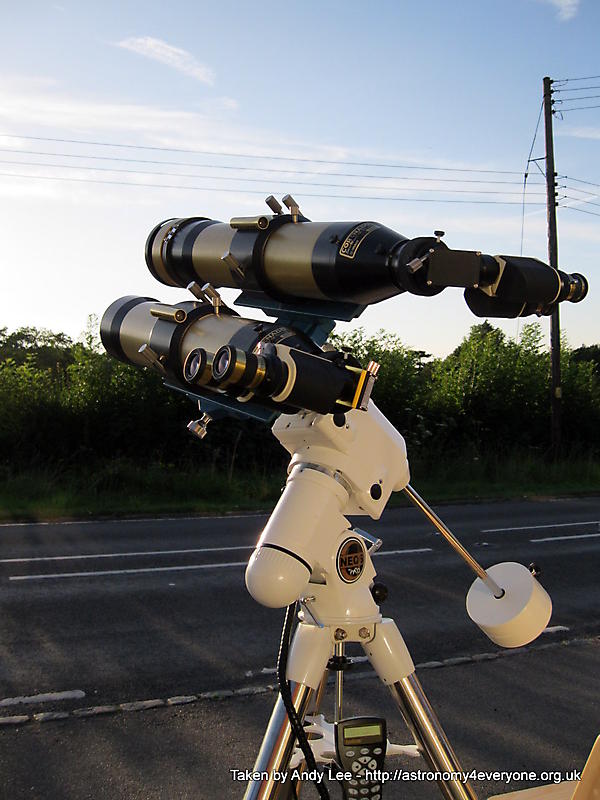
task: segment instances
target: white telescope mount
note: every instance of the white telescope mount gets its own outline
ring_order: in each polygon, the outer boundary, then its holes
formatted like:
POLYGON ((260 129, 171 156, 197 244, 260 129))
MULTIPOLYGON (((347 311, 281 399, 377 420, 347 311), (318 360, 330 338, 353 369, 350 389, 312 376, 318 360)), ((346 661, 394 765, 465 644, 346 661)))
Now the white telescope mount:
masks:
MULTIPOLYGON (((526 567, 509 561, 484 570, 411 486, 404 439, 370 400, 367 410, 353 409, 344 414, 324 415, 308 412, 279 416, 272 431, 291 455, 286 486, 263 531, 246 570, 246 586, 259 603, 274 608, 300 606, 299 619, 287 656, 286 675, 290 692, 288 699, 306 732, 315 763, 336 768, 333 726, 319 713, 329 671, 335 675, 334 724, 343 719, 343 675, 349 660, 344 652, 348 643, 359 643, 378 676, 387 687, 415 743, 408 745, 387 744, 386 756, 421 756, 429 769, 445 776, 437 784, 446 800, 476 800, 472 787, 455 776, 463 770, 417 677, 410 653, 394 620, 382 617, 377 600, 381 597, 371 556, 383 542, 351 525, 346 516, 365 515, 379 519, 393 491, 403 491, 477 575, 467 595, 467 611, 472 620, 498 645, 515 648, 535 639, 547 625, 551 612, 551 599, 526 567)), ((253 771, 261 777, 248 783, 243 800, 289 800, 300 795, 301 783, 282 782, 279 776, 305 762, 305 753, 297 744, 297 735, 280 692, 274 707, 253 771)), ((367 797, 381 797, 387 785, 367 797)))

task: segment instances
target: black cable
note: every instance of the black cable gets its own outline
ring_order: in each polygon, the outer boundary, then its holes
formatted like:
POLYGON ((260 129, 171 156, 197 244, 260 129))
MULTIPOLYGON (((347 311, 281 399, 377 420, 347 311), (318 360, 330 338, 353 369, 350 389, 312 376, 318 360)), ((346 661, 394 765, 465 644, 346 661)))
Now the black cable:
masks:
MULTIPOLYGON (((264 190, 244 189, 208 186, 191 186, 109 180, 101 180, 90 178, 81 178, 57 176, 34 175, 0 172, 0 176, 13 177, 29 179, 76 182, 149 188, 220 192, 253 194, 264 195, 264 190)), ((457 199, 405 197, 312 193, 303 192, 302 197, 348 200, 369 200, 403 202, 438 203, 453 204, 520 205, 521 201, 495 200, 457 199)), ((544 203, 526 203, 531 206, 542 206, 544 203)))
MULTIPOLYGON (((220 181, 236 181, 246 183, 277 183, 277 180, 258 177, 254 178, 232 177, 204 174, 189 174, 148 170, 139 170, 110 167, 100 167, 94 166, 21 161, 16 160, 0 159, 0 164, 31 166, 40 166, 55 169, 84 170, 133 174, 167 176, 171 177, 208 179, 220 181)), ((311 186, 331 188, 347 188, 392 191, 406 191, 480 194, 513 195, 519 194, 515 191, 480 189, 447 189, 423 187, 385 187, 360 184, 333 183, 306 181, 301 181, 293 179, 279 180, 287 185, 311 186)), ((541 196, 544 192, 537 192, 533 193, 541 196)))
POLYGON ((0 152, 82 159, 122 162, 171 166, 181 166, 240 171, 251 171, 265 173, 273 173, 291 175, 313 175, 335 177, 370 178, 384 180, 415 180, 433 182, 520 185, 520 181, 505 180, 462 178, 449 178, 420 176, 416 178, 412 176, 365 174, 308 170, 253 167, 239 165, 211 164, 200 164, 195 162, 129 158, 114 156, 82 155, 69 153, 13 148, 0 148, 0 152))
MULTIPOLYGON (((292 731, 305 757, 307 767, 309 771, 317 771, 316 762, 302 723, 297 714, 293 702, 290 684, 287 679, 286 672, 291 633, 296 607, 296 602, 286 608, 277 662, 277 673, 280 692, 288 717, 292 731)), ((325 785, 314 780, 314 784, 322 800, 330 800, 329 793, 325 785)))
POLYGON ((39 141, 48 141, 64 143, 84 144, 88 145, 169 152, 178 152, 241 158, 302 162, 303 163, 336 164, 341 165, 403 169, 418 169, 440 171, 497 174, 515 174, 520 175, 521 171, 493 170, 466 168, 432 167, 427 165, 409 165, 385 163, 363 162, 358 162, 343 160, 332 160, 296 157, 215 151, 140 145, 59 138, 43 137, 13 134, 0 133, 0 137, 6 137, 39 141))

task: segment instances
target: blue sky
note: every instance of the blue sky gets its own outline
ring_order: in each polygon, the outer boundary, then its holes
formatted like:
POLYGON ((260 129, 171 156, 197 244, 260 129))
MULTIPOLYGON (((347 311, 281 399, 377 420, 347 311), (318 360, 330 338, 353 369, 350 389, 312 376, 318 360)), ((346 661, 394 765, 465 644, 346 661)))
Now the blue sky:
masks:
MULTIPOLYGON (((4 14, 0 78, 0 134, 0 162, 0 182, 0 211, 4 225, 0 326, 38 325, 78 335, 90 313, 100 314, 116 296, 144 293, 173 302, 184 294, 153 282, 143 262, 143 247, 147 233, 161 218, 200 214, 220 219, 264 209, 261 194, 292 192, 310 219, 376 219, 410 237, 444 229, 449 247, 518 254, 521 243, 520 183, 539 111, 542 77, 571 78, 600 75, 600 5, 592 0, 487 0, 358 3, 347 1, 298 4, 219 2, 134 3, 23 3, 4 14), (444 168, 448 171, 348 166, 348 161, 444 168), (136 145, 134 149, 57 142, 50 139, 136 145), (443 203, 438 200, 506 200, 512 205, 443 203), (219 155, 135 149, 141 146, 210 151, 219 155), (467 183, 465 178, 511 181, 505 185, 467 183), (452 172, 461 169, 513 171, 517 174, 452 172), (297 182, 337 184, 338 188, 303 185, 297 182), (291 157, 331 163, 285 160, 291 157)), ((382 326, 398 334, 407 344, 439 355, 451 351, 477 320, 469 314, 459 291, 448 290, 434 300, 402 296, 366 310, 359 322, 371 332, 382 326)), ((593 288, 584 304, 562 308, 563 325, 573 346, 600 341, 596 320, 600 309, 594 290, 600 240, 600 217, 565 209, 559 211, 559 254, 562 268, 587 273, 593 288)), ((554 122, 558 172, 600 184, 600 108, 570 112, 554 122)), ((524 252, 545 260, 546 242, 542 177, 533 170, 528 194, 525 220, 524 252)), ((570 183, 574 207, 598 213, 596 187, 570 183)), ((508 335, 518 336, 519 322, 502 323, 508 335)), ((539 131, 534 156, 543 155, 543 129, 539 131)), ((587 83, 559 84, 572 89, 587 83)))

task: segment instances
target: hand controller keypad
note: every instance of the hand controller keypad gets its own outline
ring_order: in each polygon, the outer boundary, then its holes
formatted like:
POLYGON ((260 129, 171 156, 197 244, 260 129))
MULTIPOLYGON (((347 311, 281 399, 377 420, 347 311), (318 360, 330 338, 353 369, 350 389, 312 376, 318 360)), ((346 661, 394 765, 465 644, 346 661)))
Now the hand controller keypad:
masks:
POLYGON ((381 800, 383 787, 380 776, 368 774, 380 772, 383 768, 387 743, 386 720, 375 718, 364 717, 345 720, 336 723, 336 751, 338 764, 343 772, 353 776, 348 779, 339 781, 343 789, 345 800, 381 800))

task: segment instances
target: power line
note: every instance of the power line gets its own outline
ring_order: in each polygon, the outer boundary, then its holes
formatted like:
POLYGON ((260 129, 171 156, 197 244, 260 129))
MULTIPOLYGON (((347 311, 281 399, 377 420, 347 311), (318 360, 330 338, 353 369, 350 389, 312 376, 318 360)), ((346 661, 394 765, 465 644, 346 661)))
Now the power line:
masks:
POLYGON ((106 142, 33 136, 1 133, 0 137, 6 137, 39 141, 47 141, 90 145, 97 146, 148 150, 166 152, 178 152, 228 157, 288 161, 307 163, 332 164, 367 167, 375 167, 399 169, 419 169, 441 171, 494 174, 521 174, 521 171, 494 170, 467 168, 433 167, 426 165, 408 165, 388 163, 358 162, 343 160, 334 160, 316 159, 288 156, 264 155, 229 152, 150 146, 106 142))
POLYGON ((593 86, 573 87, 574 88, 553 89, 553 93, 574 92, 595 89, 600 89, 600 85, 591 85, 593 86))
MULTIPOLYGON (((233 181, 247 183, 277 183, 273 179, 218 176, 203 174, 187 174, 146 170, 139 170, 108 167, 87 166, 66 164, 45 163, 0 159, 0 164, 23 166, 39 166, 50 168, 81 170, 175 177, 186 179, 198 178, 222 181, 233 181)), ((443 189, 428 187, 384 187, 360 184, 332 183, 313 181, 302 181, 294 179, 287 179, 282 183, 294 185, 323 187, 328 188, 345 188, 393 191, 406 191, 481 194, 514 195, 519 193, 515 191, 510 191, 486 189, 443 189)), ((536 192, 535 195, 543 195, 543 192, 536 192)))
POLYGON ((565 205, 560 205, 561 208, 567 209, 573 211, 590 215, 600 217, 600 213, 590 211, 573 206, 565 205))
POLYGON ((556 79, 551 82, 553 83, 564 83, 580 81, 585 80, 593 80, 600 79, 600 75, 596 75, 592 76, 589 76, 573 78, 556 79))
POLYGON ((542 100, 539 111, 533 137, 531 144, 523 177, 522 199, 521 204, 522 208, 521 213, 521 229, 520 252, 521 256, 523 251, 524 233, 525 209, 526 202, 525 201, 528 176, 529 176, 529 166, 532 160, 532 155, 536 140, 543 109, 543 100, 542 100))
POLYGON ((564 108, 559 109, 557 110, 561 113, 571 111, 588 109, 599 108, 600 108, 600 105, 591 105, 589 106, 582 106, 571 108, 564 108))
POLYGON ((560 188, 563 188, 568 190, 575 191, 585 194, 592 197, 596 198, 600 197, 599 192, 595 191, 596 192, 591 192, 587 190, 584 190, 576 186, 572 186, 567 184, 561 184, 560 188))
MULTIPOLYGON (((130 186, 134 187, 202 191, 254 194, 264 195, 264 190, 242 189, 208 186, 189 186, 109 180, 101 180, 89 178, 37 175, 0 172, 0 176, 30 179, 87 183, 130 186)), ((309 193, 303 193, 303 197, 338 199, 394 201, 457 204, 516 205, 520 205, 520 201, 497 200, 453 199, 406 197, 333 194, 309 193)), ((543 206, 543 203, 534 202, 526 204, 532 206, 543 206)))
POLYGON ((286 169, 251 167, 237 165, 209 164, 200 164, 195 162, 129 158, 113 156, 83 155, 69 153, 13 148, 0 148, 0 152, 81 159, 160 165, 197 167, 211 169, 217 169, 293 175, 313 175, 333 177, 349 177, 388 180, 415 180, 431 182, 458 183, 471 183, 497 185, 521 185, 521 181, 486 179, 430 177, 425 176, 379 175, 336 172, 286 169))
POLYGON ((565 199, 569 199, 577 202, 589 204, 600 207, 600 203, 598 203, 582 198, 573 197, 568 195, 564 195, 563 198, 565 199))
POLYGON ((560 178, 576 182, 594 186, 599 187, 600 187, 600 183, 595 183, 587 180, 581 179, 576 178, 565 175, 561 175, 560 178))
POLYGON ((572 98, 559 99, 552 102, 556 103, 554 104, 561 103, 575 102, 577 101, 589 99, 596 99, 600 98, 600 95, 593 95, 591 96, 579 96, 572 98))

